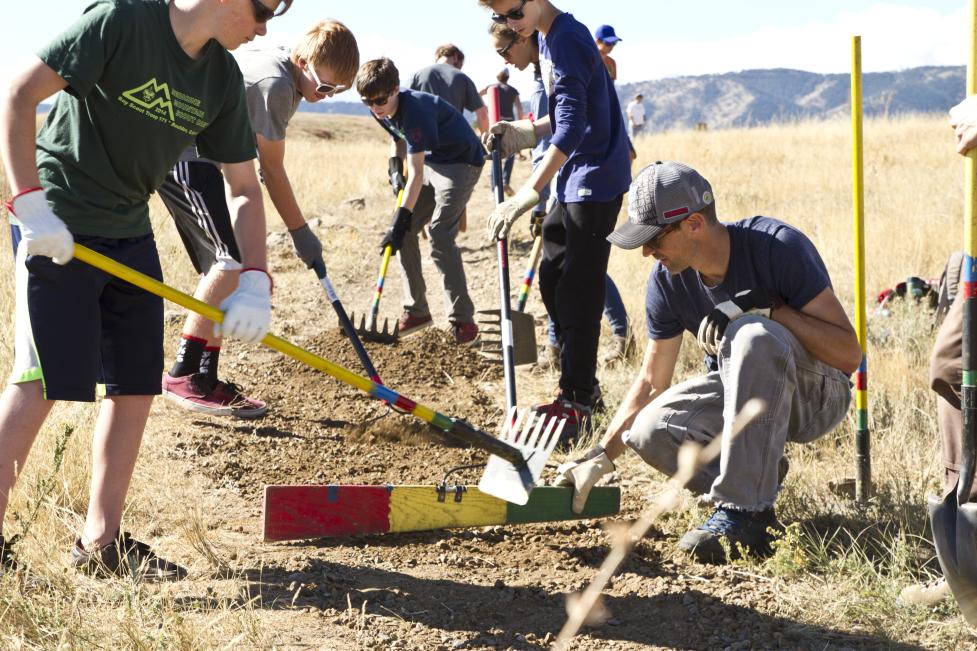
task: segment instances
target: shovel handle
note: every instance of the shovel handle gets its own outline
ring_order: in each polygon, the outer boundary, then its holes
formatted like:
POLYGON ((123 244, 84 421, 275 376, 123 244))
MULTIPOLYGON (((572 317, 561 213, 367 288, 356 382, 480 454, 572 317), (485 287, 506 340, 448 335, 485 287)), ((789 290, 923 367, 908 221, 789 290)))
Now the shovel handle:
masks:
MULTIPOLYGON (((512 462, 517 468, 526 464, 522 454, 517 448, 458 419, 452 418, 402 396, 388 387, 359 376, 345 368, 309 352, 281 338, 269 333, 260 342, 266 346, 291 357, 311 367, 325 372, 336 379, 415 416, 444 432, 512 462)), ((223 323, 224 312, 84 246, 76 243, 74 247, 74 256, 81 261, 194 312, 216 323, 223 323)))
MULTIPOLYGON (((393 250, 391 245, 387 245, 384 250, 378 277, 376 284, 374 297, 368 317, 367 330, 374 330, 378 315, 380 301, 384 286, 390 260, 392 256, 393 250)), ((398 193, 396 207, 401 208, 404 196, 404 190, 402 187, 398 193)))
POLYGON ((529 264, 523 278, 517 300, 517 304, 516 311, 523 312, 528 299, 529 294, 536 272, 536 267, 541 253, 542 241, 542 236, 537 236, 534 241, 529 264))

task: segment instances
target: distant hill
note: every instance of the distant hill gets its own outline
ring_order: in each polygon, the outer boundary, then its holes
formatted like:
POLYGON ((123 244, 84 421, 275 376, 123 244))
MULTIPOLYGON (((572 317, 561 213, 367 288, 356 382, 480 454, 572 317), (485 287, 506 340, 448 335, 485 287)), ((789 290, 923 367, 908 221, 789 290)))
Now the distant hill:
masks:
MULTIPOLYGON (((647 117, 654 130, 691 127, 701 122, 712 128, 761 125, 771 122, 809 118, 827 118, 849 115, 850 76, 846 74, 820 74, 788 69, 764 69, 714 75, 682 77, 619 85, 618 92, 624 106, 638 92, 643 94, 647 117)), ((964 97, 966 68, 961 67, 922 67, 894 72, 863 74, 863 111, 868 116, 945 111, 964 97)))
MULTIPOLYGON (((749 126, 807 118, 830 118, 849 114, 849 74, 821 74, 789 69, 760 69, 721 74, 679 77, 618 85, 617 89, 623 107, 637 92, 643 93, 647 117, 653 130, 694 127, 698 123, 705 123, 710 128, 749 126)), ((965 68, 929 66, 893 72, 868 73, 863 76, 863 107, 867 116, 909 113, 943 112, 964 97, 965 68)), ((300 111, 367 116, 369 110, 359 102, 329 101, 315 104, 302 103, 300 111)))

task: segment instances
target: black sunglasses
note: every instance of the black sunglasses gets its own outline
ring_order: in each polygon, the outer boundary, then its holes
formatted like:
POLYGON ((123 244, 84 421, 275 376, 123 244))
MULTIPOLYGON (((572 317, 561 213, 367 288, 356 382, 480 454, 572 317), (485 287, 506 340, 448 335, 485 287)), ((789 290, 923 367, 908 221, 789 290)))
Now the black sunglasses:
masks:
POLYGON ((511 40, 505 47, 496 49, 497 54, 503 58, 507 58, 508 51, 519 41, 518 37, 511 40))
POLYGON ((521 0, 520 6, 516 9, 513 9, 506 13, 501 15, 499 14, 493 13, 491 19, 494 22, 500 24, 505 24, 510 20, 517 21, 522 20, 525 16, 523 9, 528 0, 521 0))
POLYGON ((666 227, 656 235, 645 243, 645 246, 656 249, 659 248, 665 236, 670 233, 680 228, 681 221, 666 225, 666 227))
POLYGON ((361 101, 367 106, 381 106, 385 104, 388 100, 390 96, 388 95, 383 97, 371 98, 361 97, 361 101))
POLYGON ((275 17, 280 16, 286 12, 290 3, 285 3, 285 5, 279 12, 277 8, 281 2, 279 1, 274 9, 268 7, 259 0, 251 0, 253 5, 255 20, 259 23, 265 23, 275 17))

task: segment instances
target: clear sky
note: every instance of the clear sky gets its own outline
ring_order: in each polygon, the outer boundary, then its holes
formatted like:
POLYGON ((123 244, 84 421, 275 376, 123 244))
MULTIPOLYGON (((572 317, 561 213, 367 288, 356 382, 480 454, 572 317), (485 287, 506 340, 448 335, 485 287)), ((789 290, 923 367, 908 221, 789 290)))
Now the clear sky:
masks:
MULTIPOLYGON (((558 7, 575 15, 593 31, 599 24, 612 24, 623 41, 614 52, 621 82, 762 68, 786 67, 819 72, 848 72, 851 35, 861 34, 865 72, 901 69, 923 65, 963 65, 968 27, 966 0, 817 0, 809 3, 792 0, 754 0, 745 3, 726 0, 553 0, 558 7)), ((486 36, 489 14, 474 0, 343 0, 296 0, 287 15, 269 22, 269 40, 289 45, 307 26, 322 17, 335 17, 345 22, 358 37, 362 61, 385 54, 395 60, 404 77, 432 62, 434 47, 450 40, 466 51, 465 70, 480 86, 491 82, 504 63, 490 47, 486 36)), ((89 3, 85 0, 5 1, 5 31, 0 43, 0 77, 6 77, 52 35, 72 21, 89 3)), ((514 75, 512 84, 529 89, 529 76, 514 75)), ((340 98, 355 101, 349 92, 340 98)))

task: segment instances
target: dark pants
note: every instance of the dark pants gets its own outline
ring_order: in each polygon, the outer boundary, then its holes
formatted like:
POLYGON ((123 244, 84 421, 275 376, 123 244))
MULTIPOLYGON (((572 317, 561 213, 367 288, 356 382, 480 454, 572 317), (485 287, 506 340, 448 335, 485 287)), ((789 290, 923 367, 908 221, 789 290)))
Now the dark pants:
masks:
POLYGON ((601 315, 604 305, 606 273, 611 244, 605 239, 615 227, 623 196, 607 202, 556 203, 543 222, 543 256, 539 271, 539 287, 546 309, 555 322, 557 339, 561 349, 561 367, 560 388, 563 398, 590 406, 594 389, 601 315))

